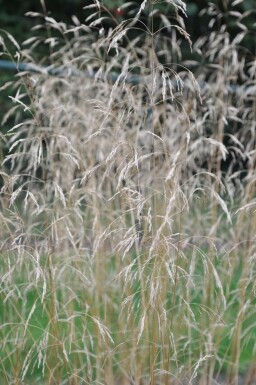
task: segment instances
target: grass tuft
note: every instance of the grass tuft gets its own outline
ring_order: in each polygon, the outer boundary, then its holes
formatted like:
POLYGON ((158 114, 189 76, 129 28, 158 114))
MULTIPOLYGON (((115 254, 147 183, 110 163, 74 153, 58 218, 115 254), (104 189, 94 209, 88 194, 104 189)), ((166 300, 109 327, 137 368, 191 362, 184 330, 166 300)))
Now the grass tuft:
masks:
MULTIPOLYGON (((227 31, 223 16, 212 4, 204 11, 211 19, 208 34, 192 43, 184 27, 186 8, 184 1, 166 1, 166 14, 158 9, 155 1, 149 0, 137 5, 128 4, 130 18, 119 22, 101 2, 85 8, 91 12, 85 24, 73 16, 71 26, 47 16, 45 8, 42 15, 30 13, 31 17, 41 18, 42 22, 35 30, 42 28, 47 31, 47 38, 33 36, 21 46, 7 34, 17 51, 15 60, 50 66, 51 75, 44 70, 38 73, 20 72, 14 82, 8 85, 13 106, 3 119, 3 125, 11 121, 13 125, 3 137, 8 153, 3 156, 1 174, 0 217, 1 235, 0 333, 2 344, 0 355, 1 384, 140 384, 198 384, 202 385, 221 384, 224 377, 229 385, 237 385, 247 370, 247 385, 255 378, 255 164, 255 57, 242 53, 241 40, 251 32, 243 27, 243 16, 233 13, 242 31, 233 38, 227 31), (49 54, 39 63, 33 58, 41 44, 49 46, 49 54), (184 60, 183 44, 195 52, 198 59, 184 60), (220 18, 223 22, 220 28, 212 29, 220 18)), ((10 57, 9 44, 3 45, 4 54, 10 57)))

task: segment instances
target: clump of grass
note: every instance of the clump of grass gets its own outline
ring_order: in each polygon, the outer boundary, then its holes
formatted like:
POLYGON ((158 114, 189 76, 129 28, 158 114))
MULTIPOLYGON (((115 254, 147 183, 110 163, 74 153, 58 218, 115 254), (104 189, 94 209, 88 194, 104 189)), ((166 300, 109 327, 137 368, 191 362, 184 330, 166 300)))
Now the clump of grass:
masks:
MULTIPOLYGON (((43 15, 30 15, 41 18, 48 35, 44 42, 50 46, 49 56, 44 63, 58 69, 52 77, 45 71, 38 74, 19 73, 12 90, 13 110, 8 115, 16 114, 16 121, 7 136, 9 151, 3 162, 1 174, 3 181, 1 223, 3 238, 1 253, 1 339, 3 343, 0 366, 5 383, 18 384, 23 382, 57 384, 105 383, 168 384, 183 383, 209 385, 226 373, 230 384, 238 384, 239 373, 254 360, 255 292, 255 237, 253 232, 255 216, 247 213, 255 206, 255 150, 255 99, 251 93, 255 86, 254 61, 243 66, 239 64, 241 35, 231 38, 224 27, 195 42, 194 48, 208 64, 203 67, 197 62, 184 62, 180 49, 182 40, 191 47, 190 38, 184 28, 185 3, 181 1, 166 2, 176 20, 173 24, 155 6, 155 1, 147 0, 138 7, 126 3, 132 18, 119 23, 98 0, 88 8, 93 11, 84 24, 74 17, 70 26, 43 15), (109 17, 113 28, 103 30, 101 22, 109 17), (243 93, 238 93, 240 79, 246 87, 243 93), (241 167, 246 164, 246 173, 241 167)), ((26 42, 18 57, 33 62, 33 51, 41 42, 35 38, 26 42)), ((212 5, 207 12, 216 20, 212 5)))

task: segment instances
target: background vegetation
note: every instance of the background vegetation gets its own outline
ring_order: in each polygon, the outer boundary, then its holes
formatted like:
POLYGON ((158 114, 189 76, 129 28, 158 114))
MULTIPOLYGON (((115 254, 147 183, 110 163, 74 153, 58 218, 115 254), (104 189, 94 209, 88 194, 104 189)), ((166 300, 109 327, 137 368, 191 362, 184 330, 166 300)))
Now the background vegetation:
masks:
POLYGON ((18 37, 1 32, 2 58, 59 70, 52 74, 45 70, 34 73, 22 71, 1 87, 5 112, 2 122, 1 206, 0 293, 0 337, 1 343, 0 362, 1 383, 5 384, 166 384, 252 384, 255 380, 255 273, 255 113, 255 34, 252 9, 246 8, 250 2, 235 1, 188 3, 187 9, 182 1, 155 2, 147 1, 121 4, 93 2, 75 17, 62 5, 52 4, 51 15, 43 0, 37 10, 32 3, 29 16, 34 27, 22 45, 18 37))

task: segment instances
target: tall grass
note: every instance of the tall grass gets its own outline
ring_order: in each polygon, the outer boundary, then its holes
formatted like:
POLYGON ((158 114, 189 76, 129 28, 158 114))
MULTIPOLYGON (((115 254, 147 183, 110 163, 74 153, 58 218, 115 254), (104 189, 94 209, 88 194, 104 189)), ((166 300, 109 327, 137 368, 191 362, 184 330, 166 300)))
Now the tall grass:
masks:
MULTIPOLYGON (((10 151, 2 163, 1 218, 1 339, 0 368, 2 384, 166 384, 220 384, 224 375, 228 384, 237 385, 240 377, 251 364, 246 385, 251 384, 255 375, 255 159, 255 57, 242 52, 241 41, 250 32, 243 28, 243 15, 236 13, 235 3, 232 15, 242 31, 234 37, 230 36, 221 13, 211 5, 206 11, 211 19, 209 29, 220 19, 221 27, 194 42, 193 49, 201 60, 183 60, 181 45, 193 46, 183 24, 187 6, 181 1, 166 1, 167 14, 162 14, 151 0, 145 1, 140 6, 125 3, 130 19, 120 22, 98 1, 87 7, 93 12, 84 24, 73 16, 74 25, 66 25, 47 16, 47 12, 29 15, 41 19, 40 25, 47 30, 46 40, 32 36, 17 53, 18 60, 32 62, 39 44, 49 45, 49 54, 41 63, 62 69, 55 75, 21 73, 12 85, 10 94, 14 104, 3 121, 14 118, 14 125, 4 137, 10 151), (110 30, 101 29, 102 18, 109 18, 110 30)), ((6 54, 9 46, 3 42, 6 54)))

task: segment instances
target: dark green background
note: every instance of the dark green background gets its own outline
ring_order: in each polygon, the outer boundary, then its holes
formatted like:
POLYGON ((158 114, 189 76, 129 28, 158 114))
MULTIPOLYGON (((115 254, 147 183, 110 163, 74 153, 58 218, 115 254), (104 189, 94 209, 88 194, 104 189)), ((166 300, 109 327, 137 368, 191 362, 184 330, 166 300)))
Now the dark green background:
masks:
MULTIPOLYGON (((234 18, 227 12, 233 10, 242 12, 251 10, 255 10, 255 13, 242 20, 250 29, 255 28, 256 6, 256 0, 246 0, 234 7, 230 4, 234 1, 216 0, 203 0, 191 1, 186 1, 188 18, 186 22, 187 29, 190 34, 193 42, 204 33, 207 33, 209 20, 207 16, 199 18, 199 12, 211 3, 216 4, 221 11, 225 14, 225 19, 232 33, 236 33, 237 29, 234 18)), ((13 34, 18 40, 22 40, 22 37, 30 33, 31 28, 33 21, 24 16, 26 12, 31 11, 42 12, 42 6, 39 0, 11 0, 0 0, 0 21, 2 29, 6 29, 13 34)), ((70 16, 74 14, 83 22, 87 14, 83 7, 93 1, 89 0, 67 0, 63 1, 59 0, 46 0, 45 3, 49 15, 54 17, 58 21, 72 22, 70 16)), ((115 12, 116 8, 126 2, 122 0, 104 0, 102 3, 115 12)), ((164 10, 168 9, 168 5, 160 3, 154 6, 164 10)), ((141 1, 134 1, 134 7, 141 5, 141 1)), ((127 17, 128 11, 123 17, 127 17)), ((251 41, 253 44, 254 36, 251 41)))

